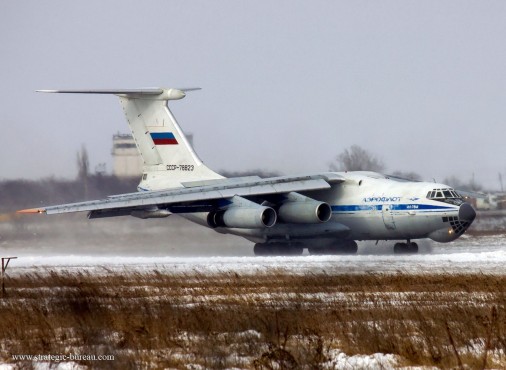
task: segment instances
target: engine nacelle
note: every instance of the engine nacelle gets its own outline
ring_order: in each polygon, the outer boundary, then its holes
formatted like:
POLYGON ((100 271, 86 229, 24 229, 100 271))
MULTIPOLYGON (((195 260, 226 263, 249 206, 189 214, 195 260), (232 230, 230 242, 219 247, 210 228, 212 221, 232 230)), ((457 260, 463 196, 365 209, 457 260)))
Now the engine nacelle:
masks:
POLYGON ((326 222, 332 217, 332 209, 327 203, 315 201, 288 201, 280 206, 278 213, 279 218, 286 223, 321 223, 326 222))
POLYGON ((213 228, 219 227, 242 228, 267 228, 272 227, 276 223, 277 217, 275 210, 269 207, 262 206, 254 207, 239 207, 232 207, 226 210, 213 211, 208 214, 207 221, 208 225, 213 228))

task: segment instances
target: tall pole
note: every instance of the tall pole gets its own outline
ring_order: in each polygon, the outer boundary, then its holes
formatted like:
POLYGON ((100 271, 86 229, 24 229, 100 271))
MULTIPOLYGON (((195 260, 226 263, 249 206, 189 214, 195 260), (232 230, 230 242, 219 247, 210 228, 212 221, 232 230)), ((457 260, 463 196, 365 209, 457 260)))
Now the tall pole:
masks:
POLYGON ((7 267, 9 260, 7 260, 7 264, 5 264, 5 258, 2 258, 2 271, 1 275, 2 291, 2 297, 4 297, 6 293, 5 290, 5 271, 7 267))
POLYGON ((1 276, 2 292, 2 296, 3 298, 6 294, 5 285, 5 272, 11 259, 15 259, 18 257, 2 257, 1 259, 2 263, 1 276))

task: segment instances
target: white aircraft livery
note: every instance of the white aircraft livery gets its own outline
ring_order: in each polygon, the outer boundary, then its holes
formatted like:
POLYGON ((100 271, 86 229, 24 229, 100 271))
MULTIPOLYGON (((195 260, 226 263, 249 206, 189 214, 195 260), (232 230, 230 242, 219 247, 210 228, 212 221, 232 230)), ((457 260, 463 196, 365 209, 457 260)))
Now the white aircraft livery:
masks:
POLYGON ((413 240, 427 238, 444 243, 457 239, 468 229, 477 214, 458 192, 443 184, 407 181, 372 172, 330 172, 266 178, 255 176, 226 178, 206 167, 194 151, 168 107, 168 101, 182 99, 188 91, 198 89, 149 88, 124 90, 39 90, 54 93, 111 94, 118 97, 144 163, 142 178, 138 186, 138 192, 111 196, 105 199, 22 210, 17 212, 52 214, 75 212, 87 212, 90 219, 121 216, 132 216, 144 219, 165 217, 175 214, 221 233, 241 236, 255 243, 253 252, 257 255, 300 255, 306 247, 310 254, 333 254, 356 253, 358 240, 397 240, 393 250, 398 253, 417 252, 419 248, 413 240))

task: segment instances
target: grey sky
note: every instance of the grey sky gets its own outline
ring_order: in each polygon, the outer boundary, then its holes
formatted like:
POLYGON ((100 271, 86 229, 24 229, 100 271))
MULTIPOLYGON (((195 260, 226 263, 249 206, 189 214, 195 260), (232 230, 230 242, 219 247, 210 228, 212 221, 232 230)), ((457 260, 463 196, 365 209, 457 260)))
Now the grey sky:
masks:
POLYGON ((5 0, 0 3, 0 128, 0 178, 75 177, 77 151, 83 143, 88 148, 92 167, 106 161, 110 170, 112 134, 129 131, 116 97, 37 94, 36 89, 67 88, 131 88, 151 86, 182 87, 202 86, 202 91, 191 93, 183 100, 170 105, 183 129, 194 134, 197 154, 212 168, 234 170, 263 168, 291 173, 326 170, 330 161, 344 149, 356 143, 382 158, 390 171, 416 171, 429 180, 455 175, 467 181, 474 172, 477 181, 498 189, 498 172, 506 173, 505 153, 506 89, 506 1, 176 1, 35 1, 5 0))

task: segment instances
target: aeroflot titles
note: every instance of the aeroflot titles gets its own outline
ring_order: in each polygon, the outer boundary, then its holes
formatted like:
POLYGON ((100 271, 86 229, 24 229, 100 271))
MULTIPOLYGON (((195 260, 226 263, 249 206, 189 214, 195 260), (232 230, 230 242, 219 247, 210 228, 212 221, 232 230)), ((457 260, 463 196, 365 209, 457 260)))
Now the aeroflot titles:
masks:
POLYGON ((401 197, 367 197, 363 198, 363 201, 367 203, 370 202, 399 202, 401 199, 401 197))

